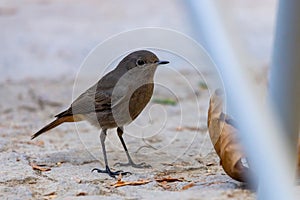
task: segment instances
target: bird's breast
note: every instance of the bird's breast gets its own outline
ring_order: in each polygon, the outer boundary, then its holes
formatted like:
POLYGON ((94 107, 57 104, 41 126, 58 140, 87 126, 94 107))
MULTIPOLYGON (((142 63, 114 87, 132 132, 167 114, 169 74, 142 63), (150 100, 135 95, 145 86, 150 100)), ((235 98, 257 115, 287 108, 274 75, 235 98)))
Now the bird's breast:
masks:
POLYGON ((129 101, 129 110, 130 116, 132 119, 133 120, 139 115, 146 106, 150 100, 152 96, 154 87, 154 84, 152 83, 148 83, 144 85, 143 85, 135 90, 132 95, 129 101))

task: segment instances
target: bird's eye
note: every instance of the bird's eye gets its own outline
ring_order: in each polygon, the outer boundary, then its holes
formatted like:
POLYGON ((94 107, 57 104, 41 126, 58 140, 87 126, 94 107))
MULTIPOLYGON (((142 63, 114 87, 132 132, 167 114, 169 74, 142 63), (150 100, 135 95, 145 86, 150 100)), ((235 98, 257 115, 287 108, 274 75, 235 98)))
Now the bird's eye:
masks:
POLYGON ((139 58, 136 62, 137 66, 143 66, 145 63, 145 61, 140 59, 139 58))

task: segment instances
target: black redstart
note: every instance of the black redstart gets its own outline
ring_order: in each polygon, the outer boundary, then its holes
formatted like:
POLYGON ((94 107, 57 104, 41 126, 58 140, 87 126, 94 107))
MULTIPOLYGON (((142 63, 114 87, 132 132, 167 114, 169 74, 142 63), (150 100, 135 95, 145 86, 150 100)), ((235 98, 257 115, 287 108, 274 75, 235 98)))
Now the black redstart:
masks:
POLYGON ((79 96, 71 105, 68 109, 56 115, 56 119, 52 122, 44 127, 33 135, 32 139, 49 130, 65 122, 76 122, 85 120, 89 122, 93 125, 101 129, 100 137, 106 169, 102 170, 97 168, 93 169, 100 173, 106 173, 113 177, 119 174, 127 174, 130 172, 116 171, 111 171, 108 164, 105 146, 105 142, 107 131, 106 129, 117 128, 117 132, 128 159, 128 163, 118 163, 122 166, 130 166, 138 168, 149 167, 145 163, 135 164, 129 154, 122 136, 123 134, 123 126, 128 124, 134 120, 142 111, 150 100, 152 96, 154 87, 153 81, 154 75, 158 65, 167 64, 170 62, 166 61, 160 61, 154 53, 146 50, 141 50, 131 53, 121 60, 115 69, 108 73, 95 84, 79 96))

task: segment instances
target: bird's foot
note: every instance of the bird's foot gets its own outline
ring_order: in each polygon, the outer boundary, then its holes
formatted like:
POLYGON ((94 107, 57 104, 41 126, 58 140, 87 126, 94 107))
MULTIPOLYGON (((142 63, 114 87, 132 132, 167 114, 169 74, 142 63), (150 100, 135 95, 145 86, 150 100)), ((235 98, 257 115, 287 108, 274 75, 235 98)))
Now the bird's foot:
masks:
POLYGON ((111 171, 109 167, 107 165, 105 170, 103 170, 96 168, 92 169, 92 173, 93 171, 97 171, 99 173, 106 173, 111 177, 115 178, 115 176, 117 176, 121 174, 122 175, 128 175, 132 173, 128 172, 125 172, 121 170, 115 171, 111 171))
POLYGON ((137 164, 132 161, 127 162, 129 163, 121 163, 119 162, 114 164, 114 166, 131 166, 135 168, 151 168, 152 166, 144 162, 137 164))

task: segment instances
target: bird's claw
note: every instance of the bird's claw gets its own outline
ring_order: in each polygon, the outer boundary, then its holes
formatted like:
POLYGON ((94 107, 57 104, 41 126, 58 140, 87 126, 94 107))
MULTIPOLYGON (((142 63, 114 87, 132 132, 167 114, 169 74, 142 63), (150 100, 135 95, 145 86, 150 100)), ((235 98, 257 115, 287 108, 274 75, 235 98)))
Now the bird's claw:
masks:
POLYGON ((137 164, 133 162, 123 163, 118 162, 113 165, 115 166, 131 166, 135 168, 151 168, 152 166, 144 162, 137 164))
POLYGON ((97 171, 99 173, 106 173, 111 177, 115 178, 115 176, 117 176, 121 174, 122 175, 129 175, 132 173, 130 172, 125 172, 121 170, 115 171, 111 171, 109 167, 107 165, 105 170, 103 170, 96 168, 92 169, 92 173, 93 171, 97 171))

